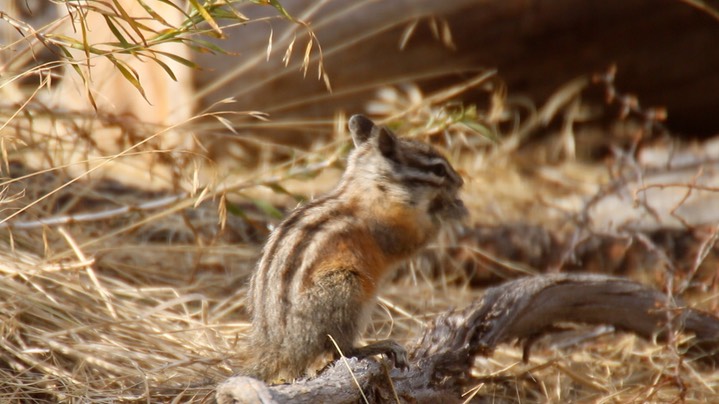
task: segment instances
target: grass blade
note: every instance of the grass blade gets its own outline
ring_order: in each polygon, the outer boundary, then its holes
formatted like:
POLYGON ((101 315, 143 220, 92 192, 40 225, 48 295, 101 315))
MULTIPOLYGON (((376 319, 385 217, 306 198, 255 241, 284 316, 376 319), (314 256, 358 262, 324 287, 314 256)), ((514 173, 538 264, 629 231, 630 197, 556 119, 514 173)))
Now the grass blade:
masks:
POLYGON ((224 34, 217 23, 209 12, 208 12, 206 8, 201 5, 197 0, 188 0, 190 3, 198 12, 202 17, 212 28, 220 38, 224 38, 224 34))

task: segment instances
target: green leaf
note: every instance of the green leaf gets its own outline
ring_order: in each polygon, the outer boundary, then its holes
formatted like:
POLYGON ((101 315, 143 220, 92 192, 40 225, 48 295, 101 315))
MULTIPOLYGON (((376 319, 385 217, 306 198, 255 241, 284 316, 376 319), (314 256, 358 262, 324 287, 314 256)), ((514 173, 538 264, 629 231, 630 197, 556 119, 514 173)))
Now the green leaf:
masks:
POLYGON ((104 56, 106 56, 115 66, 121 73, 140 93, 147 102, 150 103, 139 80, 139 76, 136 71, 124 62, 116 58, 112 54, 108 54, 104 56))
POLYGON ((259 199, 251 199, 251 202, 259 209, 267 215, 276 219, 281 219, 284 217, 283 213, 267 201, 259 199))
POLYGON ((213 16, 217 19, 224 19, 243 22, 249 21, 249 18, 243 15, 237 11, 232 8, 229 10, 222 8, 214 8, 212 12, 213 16))
POLYGON ((162 55, 167 57, 181 64, 194 69, 200 69, 200 66, 189 60, 172 53, 163 51, 153 50, 154 53, 162 55))
MULTIPOLYGON (((171 25, 161 16, 150 7, 142 0, 137 0, 140 5, 144 8, 146 12, 152 16, 155 21, 159 22, 167 27, 171 28, 175 28, 171 25)), ((168 3, 173 7, 181 11, 182 12, 177 6, 171 3, 168 3)), ((169 2, 164 2, 167 3, 169 2)))
POLYGON ((172 80, 176 82, 178 80, 177 79, 172 70, 169 66, 158 58, 154 56, 150 55, 146 55, 160 66, 169 75, 172 80))
POLYGON ((146 41, 142 33, 138 27, 138 23, 134 18, 130 17, 121 5, 118 0, 111 0, 117 9, 118 12, 125 22, 127 22, 133 30, 140 38, 145 46, 147 46, 146 41))
MULTIPOLYGON (((159 31, 155 29, 136 20, 134 20, 134 22, 139 29, 155 34, 159 31)), ((147 47, 147 42, 146 44, 145 39, 143 36, 143 44, 144 42, 147 47)))
MULTIPOLYGON (((58 34, 49 34, 45 37, 53 40, 53 44, 60 46, 63 46, 57 42, 59 41, 64 42, 64 45, 74 49, 81 50, 85 53, 89 59, 89 53, 100 55, 107 53, 106 51, 103 51, 70 37, 64 35, 58 34)), ((68 59, 74 61, 75 59, 72 55, 68 55, 68 59)))
POLYGON ((81 27, 82 37, 82 49, 84 50, 86 58, 88 59, 88 66, 89 64, 89 57, 90 57, 89 53, 90 47, 88 42, 87 41, 86 21, 84 19, 79 22, 81 27))
POLYGON ((483 125, 477 122, 471 121, 463 121, 459 122, 472 130, 478 133, 483 137, 495 143, 499 143, 499 138, 496 133, 493 129, 485 125, 483 125))
POLYGON ((103 15, 104 18, 110 30, 113 34, 120 42, 120 46, 123 48, 127 49, 131 47, 132 45, 125 39, 111 20, 107 15, 103 15))
POLYGON ((73 58, 72 55, 66 47, 58 45, 58 47, 68 60, 68 62, 80 77, 85 85, 84 87, 88 89, 87 92, 88 99, 89 99, 94 110, 97 111, 98 109, 96 102, 87 84, 86 78, 77 64, 73 62, 73 58))
POLYGON ((241 218, 248 222, 249 222, 249 219, 247 215, 244 210, 237 205, 230 202, 226 200, 225 205, 227 212, 233 215, 241 218))
POLYGON ((296 22, 296 21, 279 2, 280 1, 274 0, 268 0, 269 4, 271 5, 280 12, 283 16, 291 21, 296 22))
MULTIPOLYGON (((187 19, 191 18, 191 16, 184 11, 184 9, 178 6, 171 1, 169 0, 157 0, 164 4, 168 5, 174 8, 184 15, 187 19)), ((138 0, 140 1, 142 0, 138 0)))
POLYGON ((198 12, 202 17, 213 29, 220 37, 224 36, 222 31, 217 23, 205 7, 204 7, 196 0, 188 0, 192 5, 198 12))
POLYGON ((192 38, 191 41, 192 43, 197 44, 201 47, 204 48, 208 49, 217 53, 224 54, 229 54, 229 52, 217 45, 209 41, 204 40, 197 38, 192 38))
POLYGON ((264 185, 271 189, 274 191, 274 192, 290 196, 297 202, 301 203, 306 202, 307 198, 301 195, 292 193, 282 186, 276 183, 270 183, 264 185))

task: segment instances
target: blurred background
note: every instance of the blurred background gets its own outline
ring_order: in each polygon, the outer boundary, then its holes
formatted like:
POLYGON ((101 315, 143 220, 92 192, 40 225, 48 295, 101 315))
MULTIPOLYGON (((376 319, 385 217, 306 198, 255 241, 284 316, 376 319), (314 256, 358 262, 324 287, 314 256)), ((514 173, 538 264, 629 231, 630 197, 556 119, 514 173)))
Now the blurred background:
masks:
MULTIPOLYGON (((249 326, 244 299, 248 280, 267 235, 292 208, 332 188, 340 177, 351 143, 346 127, 347 117, 360 112, 405 136, 432 143, 444 153, 465 179, 463 197, 472 215, 467 223, 445 231, 418 257, 403 266, 384 291, 365 338, 411 341, 434 314, 475 300, 489 286, 522 276, 573 271, 614 274, 643 282, 712 314, 719 309, 719 118, 719 4, 713 0, 536 1, 526 0, 278 0, 238 1, 196 0, 0 0, 0 303, 0 381, 0 401, 132 400, 136 401, 203 400, 219 381, 233 373, 236 348, 249 326)), ((545 341, 534 348, 533 362, 520 364, 521 348, 504 346, 477 366, 474 373, 498 375, 506 382, 478 384, 481 396, 539 402, 716 400, 717 373, 682 360, 677 344, 661 347, 633 336, 581 330, 570 342, 545 341)))

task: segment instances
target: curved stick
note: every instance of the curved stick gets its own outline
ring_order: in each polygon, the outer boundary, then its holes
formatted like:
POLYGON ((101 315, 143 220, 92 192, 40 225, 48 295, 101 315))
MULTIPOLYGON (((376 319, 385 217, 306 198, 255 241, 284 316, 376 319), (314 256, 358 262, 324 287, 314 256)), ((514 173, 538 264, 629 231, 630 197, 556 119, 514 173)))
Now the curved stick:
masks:
POLYGON ((427 328, 417 343, 409 349, 411 361, 410 370, 388 369, 378 362, 350 360, 337 362, 316 378, 285 385, 269 386, 247 377, 232 377, 218 386, 217 399, 219 403, 242 402, 356 402, 363 399, 356 385, 360 385, 369 402, 393 401, 397 398, 421 402, 437 401, 448 402, 459 401, 459 389, 466 380, 476 355, 489 356, 498 345, 518 339, 527 341, 524 354, 537 336, 551 332, 556 323, 606 324, 649 338, 665 339, 670 331, 681 331, 695 335, 694 343, 687 352, 712 360, 717 359, 719 346, 719 318, 693 309, 679 306, 663 293, 626 279, 601 275, 579 274, 554 274, 518 279, 487 290, 482 297, 463 309, 440 314, 427 328))

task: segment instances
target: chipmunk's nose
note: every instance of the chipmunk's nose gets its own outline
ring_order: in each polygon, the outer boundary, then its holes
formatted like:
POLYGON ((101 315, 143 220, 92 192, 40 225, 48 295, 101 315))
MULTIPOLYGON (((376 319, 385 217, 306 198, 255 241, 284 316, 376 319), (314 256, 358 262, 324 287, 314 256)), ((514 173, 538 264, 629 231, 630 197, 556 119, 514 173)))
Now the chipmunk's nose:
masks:
POLYGON ((464 180, 462 176, 454 169, 450 169, 451 173, 450 177, 457 188, 457 189, 461 188, 464 184, 464 180))
POLYGON ((469 212, 464 203, 462 199, 457 198, 454 202, 455 212, 456 210, 457 217, 461 219, 466 217, 469 216, 469 212))

